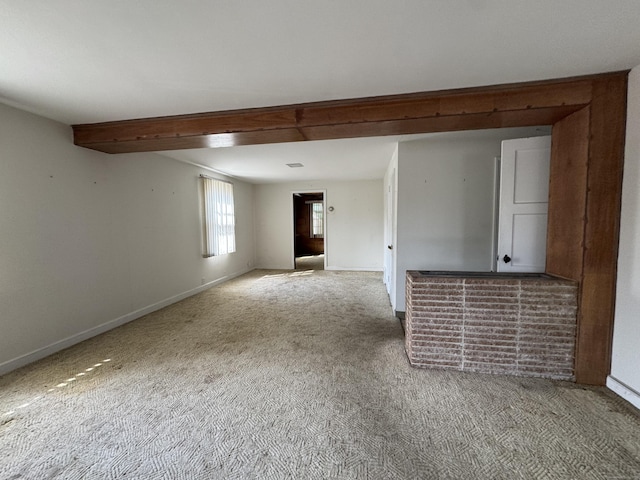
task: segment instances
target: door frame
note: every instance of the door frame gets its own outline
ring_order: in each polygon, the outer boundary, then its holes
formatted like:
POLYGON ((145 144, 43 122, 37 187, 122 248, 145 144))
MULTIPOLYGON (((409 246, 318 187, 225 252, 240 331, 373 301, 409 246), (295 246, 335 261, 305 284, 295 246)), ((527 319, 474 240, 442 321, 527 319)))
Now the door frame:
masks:
POLYGON ((327 193, 326 189, 308 189, 304 190, 292 190, 290 193, 290 217, 291 221, 290 226, 290 233, 289 237, 291 242, 290 247, 291 269, 295 269, 295 208, 295 194, 311 194, 315 193, 317 194, 321 193, 323 197, 323 207, 324 231, 323 240, 324 262, 324 269, 327 270, 328 260, 327 247, 328 243, 327 239, 328 235, 327 206, 327 193))
POLYGON ((500 205, 500 188, 501 180, 500 176, 501 172, 501 156, 495 156, 493 164, 493 192, 494 196, 493 201, 492 230, 493 234, 492 240, 491 251, 492 256, 490 266, 491 272, 497 272, 498 264, 498 243, 499 227, 500 205))
POLYGON ((387 176, 388 183, 384 185, 385 191, 385 206, 386 214, 384 220, 384 240, 383 273, 384 271, 383 279, 393 307, 395 304, 395 269, 394 265, 395 261, 396 227, 396 181, 397 169, 395 164, 387 176))

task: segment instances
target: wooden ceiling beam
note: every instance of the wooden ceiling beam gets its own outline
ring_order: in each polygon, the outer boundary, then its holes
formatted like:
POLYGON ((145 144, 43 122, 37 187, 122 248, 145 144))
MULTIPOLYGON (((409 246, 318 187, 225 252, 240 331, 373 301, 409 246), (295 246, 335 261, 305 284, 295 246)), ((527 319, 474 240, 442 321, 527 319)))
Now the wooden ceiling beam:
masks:
POLYGON ((324 139, 390 135, 529 125, 551 124, 561 118, 582 108, 591 101, 593 81, 603 75, 559 80, 365 98, 229 111, 128 120, 91 124, 73 125, 74 144, 107 153, 120 153, 289 142, 324 139))
POLYGON ((572 105, 563 107, 530 109, 523 111, 517 110, 513 111, 427 117, 412 119, 353 123, 333 124, 299 127, 306 140, 320 140, 390 135, 403 135, 438 132, 445 132, 497 128, 549 125, 584 107, 572 105))

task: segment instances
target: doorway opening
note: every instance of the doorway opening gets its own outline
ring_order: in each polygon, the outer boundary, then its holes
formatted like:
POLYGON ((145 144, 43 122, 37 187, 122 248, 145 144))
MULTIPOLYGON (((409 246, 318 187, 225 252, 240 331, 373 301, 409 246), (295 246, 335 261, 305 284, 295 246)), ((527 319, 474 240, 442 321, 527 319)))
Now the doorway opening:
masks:
POLYGON ((293 192, 294 253, 294 269, 315 270, 324 270, 325 264, 325 244, 326 232, 324 192, 293 192))

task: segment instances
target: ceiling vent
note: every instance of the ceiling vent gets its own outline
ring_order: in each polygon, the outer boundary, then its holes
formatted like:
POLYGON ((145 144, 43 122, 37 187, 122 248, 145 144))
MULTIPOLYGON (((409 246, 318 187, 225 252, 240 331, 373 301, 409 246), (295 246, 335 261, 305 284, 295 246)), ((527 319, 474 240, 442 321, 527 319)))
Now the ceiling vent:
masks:
POLYGON ((286 165, 290 167, 291 168, 299 168, 305 166, 301 163, 287 163, 286 165))

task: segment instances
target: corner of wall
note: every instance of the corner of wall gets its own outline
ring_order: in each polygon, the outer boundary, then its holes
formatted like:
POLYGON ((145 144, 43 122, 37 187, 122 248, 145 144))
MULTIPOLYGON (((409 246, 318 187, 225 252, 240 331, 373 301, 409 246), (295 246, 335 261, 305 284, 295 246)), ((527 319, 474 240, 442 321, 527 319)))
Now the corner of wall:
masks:
POLYGON ((640 72, 640 66, 636 66, 629 74, 627 101, 627 122, 626 129, 624 175, 623 181, 618 266, 616 285, 616 299, 610 375, 607 381, 607 386, 621 396, 640 408, 638 397, 640 390, 640 372, 637 367, 640 363, 640 328, 638 313, 640 309, 640 251, 638 247, 640 240, 640 136, 640 72))
POLYGON ((640 409, 640 393, 613 377, 614 376, 609 375, 606 380, 606 386, 615 393, 622 398, 634 406, 635 408, 640 409))

